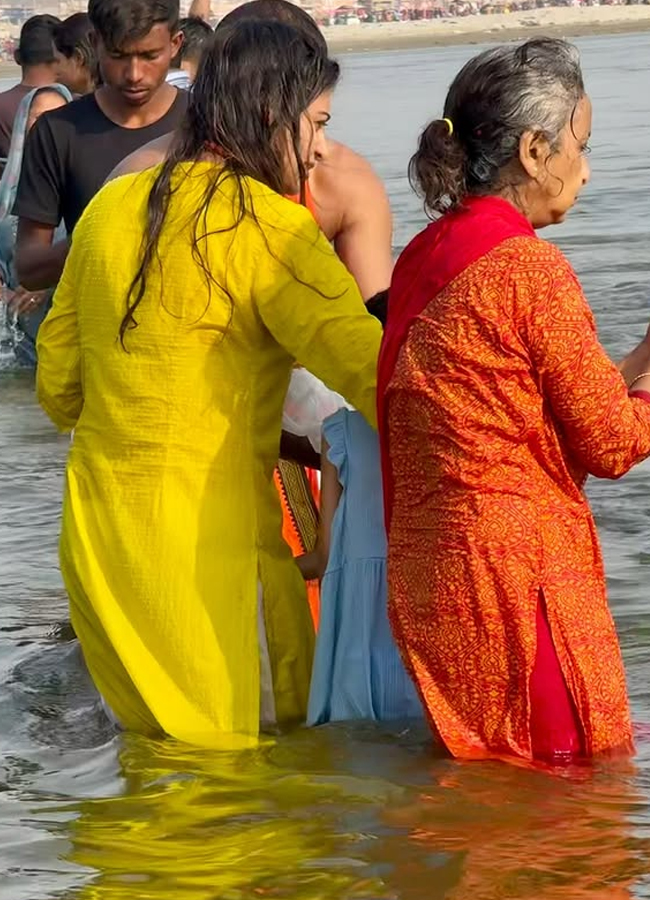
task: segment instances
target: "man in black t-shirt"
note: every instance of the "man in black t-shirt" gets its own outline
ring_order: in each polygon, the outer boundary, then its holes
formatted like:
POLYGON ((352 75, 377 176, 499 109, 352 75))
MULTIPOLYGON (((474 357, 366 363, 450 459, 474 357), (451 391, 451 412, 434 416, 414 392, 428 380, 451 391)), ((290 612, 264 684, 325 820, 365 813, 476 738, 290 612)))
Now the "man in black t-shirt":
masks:
POLYGON ((171 58, 178 53, 183 38, 178 29, 180 0, 89 0, 89 15, 97 35, 97 50, 103 83, 95 92, 41 117, 32 130, 26 143, 14 212, 19 218, 16 254, 16 268, 21 285, 32 292, 55 285, 61 275, 68 249, 68 240, 53 242, 55 230, 62 219, 69 236, 92 198, 118 163, 128 155, 152 140, 177 128, 183 119, 187 103, 187 94, 164 82, 171 58))

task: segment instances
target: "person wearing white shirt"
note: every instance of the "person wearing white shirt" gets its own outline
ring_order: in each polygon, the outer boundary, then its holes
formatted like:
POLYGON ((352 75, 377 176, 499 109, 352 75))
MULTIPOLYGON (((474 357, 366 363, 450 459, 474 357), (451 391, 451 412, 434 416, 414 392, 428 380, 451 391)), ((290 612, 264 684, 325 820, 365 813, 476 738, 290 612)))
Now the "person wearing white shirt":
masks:
POLYGON ((209 24, 201 18, 191 16, 181 20, 178 27, 183 35, 183 42, 179 51, 170 64, 170 69, 166 79, 168 83, 179 89, 190 90, 196 75, 203 52, 207 44, 212 39, 213 31, 209 24))

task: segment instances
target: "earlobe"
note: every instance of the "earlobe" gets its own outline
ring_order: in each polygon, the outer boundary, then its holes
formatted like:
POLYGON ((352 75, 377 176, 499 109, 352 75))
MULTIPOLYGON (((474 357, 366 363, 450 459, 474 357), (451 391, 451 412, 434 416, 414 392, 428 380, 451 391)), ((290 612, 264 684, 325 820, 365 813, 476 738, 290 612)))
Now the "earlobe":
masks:
POLYGON ((519 152, 519 158, 523 169, 530 178, 537 180, 543 168, 542 162, 549 150, 546 138, 538 132, 526 132, 520 137, 519 152))

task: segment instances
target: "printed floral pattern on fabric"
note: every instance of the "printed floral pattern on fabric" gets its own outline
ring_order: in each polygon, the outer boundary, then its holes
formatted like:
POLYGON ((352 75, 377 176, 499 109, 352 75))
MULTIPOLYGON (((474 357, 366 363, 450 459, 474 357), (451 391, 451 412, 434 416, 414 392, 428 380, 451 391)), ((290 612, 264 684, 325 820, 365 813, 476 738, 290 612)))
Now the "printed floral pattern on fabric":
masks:
POLYGON ((577 710, 588 754, 631 750, 632 738, 624 672, 614 625, 606 601, 604 573, 594 521, 581 488, 588 473, 616 478, 650 452, 650 409, 643 401, 629 398, 622 377, 597 341, 593 318, 572 269, 557 248, 535 238, 523 237, 504 242, 473 264, 429 302, 411 326, 387 390, 387 433, 394 488, 389 547, 390 615, 396 638, 435 728, 452 754, 465 758, 508 755, 531 757, 529 682, 535 659, 537 600, 543 589, 550 629, 566 683, 577 710))

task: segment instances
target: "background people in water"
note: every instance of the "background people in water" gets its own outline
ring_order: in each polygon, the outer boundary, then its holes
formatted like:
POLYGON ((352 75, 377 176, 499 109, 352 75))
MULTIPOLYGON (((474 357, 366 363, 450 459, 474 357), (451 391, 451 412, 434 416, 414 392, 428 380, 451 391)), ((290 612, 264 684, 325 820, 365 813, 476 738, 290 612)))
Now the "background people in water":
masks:
POLYGON ((59 62, 58 81, 66 86, 73 94, 84 95, 94 91, 100 80, 93 26, 88 13, 75 13, 63 21, 55 31, 55 44, 60 57, 59 62))
POLYGON ((179 9, 177 0, 126 0, 117 4, 109 0, 90 0, 89 16, 97 37, 96 46, 102 83, 94 92, 43 118, 30 133, 26 146, 14 212, 19 217, 16 266, 20 282, 31 291, 55 286, 60 277, 68 250, 68 240, 54 241, 55 230, 62 220, 69 236, 86 206, 118 163, 135 150, 179 125, 186 108, 187 96, 164 82, 170 61, 178 51, 182 39, 178 29, 179 9))
MULTIPOLYGON (((32 292, 19 285, 14 263, 17 221, 12 212, 20 176, 25 142, 32 127, 44 113, 61 107, 72 101, 72 95, 64 85, 57 83, 42 87, 35 88, 24 97, 18 109, 14 123, 9 153, 0 181, 0 281, 2 288, 1 300, 7 305, 0 313, 8 318, 14 353, 20 365, 33 366, 36 361, 35 341, 38 329, 50 306, 51 291, 32 292)), ((59 228, 60 236, 65 236, 59 228)))
POLYGON ((578 756, 631 751, 632 735, 624 673, 616 633, 607 603, 602 561, 593 518, 581 487, 588 474, 615 479, 650 453, 650 339, 646 337, 618 370, 598 342, 593 317, 573 270, 559 249, 535 236, 535 230, 564 220, 589 178, 588 153, 592 113, 575 48, 561 41, 541 40, 490 49, 469 62, 456 77, 447 95, 443 115, 424 130, 411 165, 412 177, 436 221, 411 242, 396 265, 379 368, 378 384, 389 553, 390 614, 396 638, 425 703, 432 726, 453 756, 515 756, 563 763, 578 756))
POLYGON ((209 24, 201 18, 191 16, 181 19, 179 26, 183 39, 180 49, 170 64, 170 70, 167 76, 167 82, 181 89, 189 89, 194 81, 203 52, 213 36, 213 31, 209 24))
POLYGON ((15 52, 15 60, 21 69, 21 78, 18 84, 6 91, 0 93, 0 158, 7 158, 15 118, 22 99, 35 88, 52 84, 58 80, 60 64, 55 45, 55 35, 60 23, 59 19, 50 15, 36 15, 27 20, 21 30, 18 46, 15 52))

